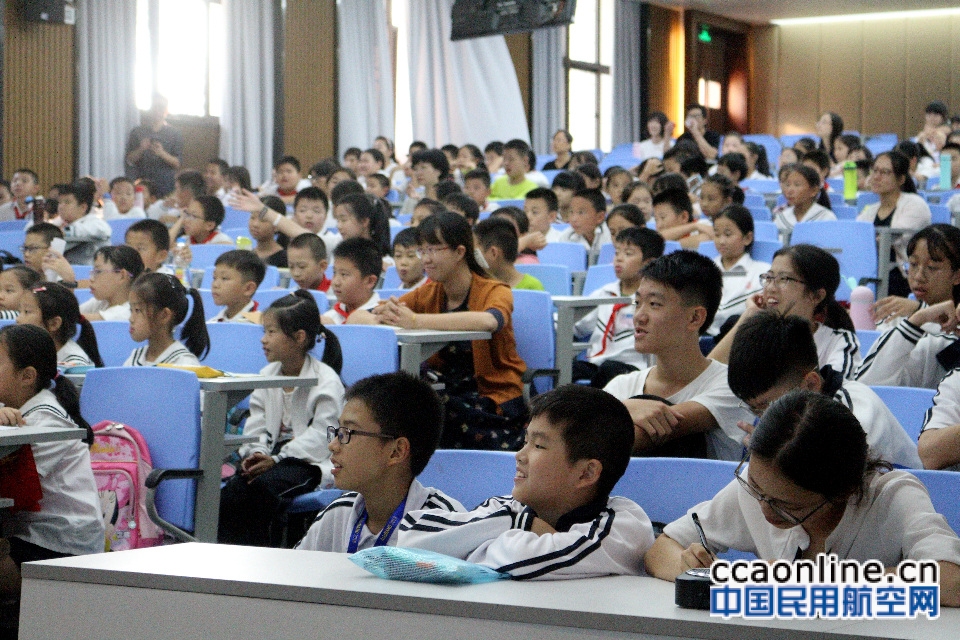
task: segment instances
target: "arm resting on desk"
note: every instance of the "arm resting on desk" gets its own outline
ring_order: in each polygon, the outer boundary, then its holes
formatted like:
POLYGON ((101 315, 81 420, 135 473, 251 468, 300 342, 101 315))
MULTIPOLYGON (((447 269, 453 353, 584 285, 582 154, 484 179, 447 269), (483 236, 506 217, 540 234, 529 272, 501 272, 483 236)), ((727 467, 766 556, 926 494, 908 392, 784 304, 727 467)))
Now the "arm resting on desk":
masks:
POLYGON ((696 542, 686 549, 675 540, 662 533, 656 540, 653 545, 644 556, 644 563, 645 569, 649 575, 668 581, 675 581, 676 577, 692 568, 709 567, 712 562, 709 552, 696 542))

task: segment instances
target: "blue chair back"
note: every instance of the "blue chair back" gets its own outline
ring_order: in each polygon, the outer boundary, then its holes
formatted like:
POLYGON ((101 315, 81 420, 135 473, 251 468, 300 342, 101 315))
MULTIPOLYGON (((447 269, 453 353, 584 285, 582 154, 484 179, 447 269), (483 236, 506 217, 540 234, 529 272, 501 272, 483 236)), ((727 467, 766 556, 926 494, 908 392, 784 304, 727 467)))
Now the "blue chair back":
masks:
POLYGON ((82 304, 87 301, 93 297, 91 292, 89 288, 79 288, 74 290, 74 294, 79 304, 83 305, 82 304))
POLYGON ((511 206, 516 207, 522 210, 524 206, 524 199, 502 199, 500 200, 492 200, 491 202, 498 208, 509 207, 511 206))
POLYGON ((857 330, 856 333, 860 347, 861 356, 866 356, 869 352, 872 346, 880 336, 882 332, 875 330, 857 330))
POLYGON ((809 138, 819 145, 820 137, 814 133, 801 133, 799 134, 788 134, 780 136, 780 141, 783 147, 793 147, 796 143, 798 141, 803 138, 809 138))
POLYGON ((17 231, 24 231, 28 220, 25 218, 21 220, 15 220, 0 221, 0 232, 17 231))
POLYGON ((387 300, 391 297, 396 297, 398 298, 413 290, 409 289, 393 288, 384 288, 377 291, 382 301, 383 300, 387 300))
MULTIPOLYGON (((91 424, 106 420, 121 422, 137 429, 146 440, 154 469, 197 468, 199 463, 200 437, 200 391, 198 378, 192 372, 152 367, 122 367, 89 370, 80 394, 82 416, 91 424)), ((162 518, 187 531, 192 531, 195 496, 195 483, 191 480, 170 480, 162 483, 157 490, 157 509, 162 518)))
POLYGON ((562 170, 547 170, 542 172, 547 180, 552 186, 552 182, 561 171, 562 170))
POLYGON ((933 404, 933 398, 936 393, 934 389, 887 386, 872 386, 871 388, 891 411, 915 443, 917 441, 923 425, 926 412, 933 404))
POLYGON ((250 233, 248 228, 244 227, 236 227, 234 228, 221 228, 221 232, 222 232, 228 236, 233 240, 236 241, 237 237, 242 236, 250 238, 250 233))
POLYGON ((538 154, 536 157, 536 170, 541 171, 546 164, 556 159, 556 154, 538 154))
POLYGON ((212 295, 212 291, 208 288, 198 288, 197 290, 200 295, 203 304, 205 320, 208 320, 216 316, 220 309, 215 303, 212 295))
POLYGON ((586 270, 587 264, 587 251, 585 247, 579 243, 563 242, 551 242, 538 252, 538 258, 542 264, 552 264, 565 265, 572 272, 586 270))
POLYGON ((957 498, 960 494, 960 473, 953 471, 929 470, 910 470, 909 472, 916 476, 926 487, 930 495, 931 501, 936 511, 945 517, 951 528, 956 532, 960 531, 960 502, 957 498))
POLYGON ((343 491, 338 489, 328 489, 324 490, 318 490, 298 496, 292 500, 286 511, 288 513, 300 513, 312 511, 320 511, 343 494, 343 491))
POLYGON ((880 134, 869 139, 863 144, 871 152, 874 157, 882 153, 892 150, 897 145, 897 138, 895 134, 880 134), (885 136, 892 136, 889 138, 885 136))
POLYGON ((615 247, 613 243, 606 243, 601 245, 596 263, 598 265, 603 265, 612 264, 615 254, 615 247))
POLYGON ((830 202, 830 207, 832 210, 845 204, 845 201, 843 197, 843 193, 834 191, 835 192, 828 192, 828 198, 830 202))
POLYGON ((583 291, 585 295, 589 295, 601 287, 617 280, 613 265, 611 264, 598 264, 588 268, 584 284, 583 291))
MULTIPOLYGON (((364 325, 329 325, 328 328, 338 337, 343 355, 343 363, 341 378, 345 385, 349 386, 362 379, 374 375, 399 371, 399 351, 395 329, 388 327, 364 325)), ((314 357, 320 358, 321 344, 314 351, 314 357)))
MULTIPOLYGON (((264 289, 262 290, 258 290, 253 296, 253 300, 258 303, 258 311, 263 312, 276 300, 291 294, 291 291, 282 289, 264 289)), ((326 296, 323 297, 326 301, 326 296)))
MULTIPOLYGON (((312 290, 308 292, 314 297, 321 315, 322 314, 329 310, 331 305, 326 292, 312 290)), ((286 293, 291 293, 297 289, 295 288, 292 290, 286 293)))
MULTIPOLYGON (((513 290, 514 305, 512 323, 518 353, 529 369, 552 369, 556 367, 555 352, 556 339, 553 316, 554 309, 551 297, 547 292, 524 290, 513 290)), ((544 392, 552 388, 552 379, 534 380, 537 392, 544 392)))
POLYGON ((402 282, 400 278, 396 266, 390 265, 383 274, 382 288, 389 289, 397 289, 402 287, 402 282))
POLYGON ((241 228, 248 229, 248 223, 251 214, 246 211, 229 207, 225 207, 225 215, 223 223, 220 225, 221 229, 234 228, 241 228))
POLYGON ((97 339, 98 350, 106 367, 121 367, 133 350, 140 345, 130 337, 129 328, 129 322, 123 321, 93 321, 92 325, 97 339))
POLYGON ((766 207, 766 202, 764 196, 758 193, 745 193, 743 206, 748 208, 757 207, 766 207))
POLYGON ((223 244, 200 244, 196 245, 191 245, 192 259, 191 268, 198 269, 203 269, 214 266, 216 259, 222 254, 235 248, 233 245, 223 244))
POLYGON ((826 182, 828 186, 832 189, 831 196, 835 194, 840 195, 842 200, 842 195, 844 187, 844 179, 841 177, 836 177, 834 178, 827 178, 826 182))
POLYGON ((417 478, 424 486, 436 488, 461 502, 465 508, 472 510, 491 497, 511 494, 516 468, 516 458, 513 452, 443 449, 435 452, 427 466, 417 478))
POLYGON ((19 258, 23 258, 21 247, 23 246, 25 239, 25 233, 20 229, 15 231, 0 231, 0 250, 6 251, 19 258))
POLYGON ((125 240, 125 235, 130 226, 137 222, 143 218, 122 218, 107 221, 111 229, 111 244, 116 245, 124 244, 125 240))
POLYGON ((538 279, 543 285, 546 291, 553 295, 571 295, 572 291, 572 286, 571 273, 569 267, 559 264, 542 264, 520 264, 516 265, 516 269, 522 273, 529 274, 538 279))
POLYGON ((207 325, 210 341, 210 350, 204 360, 204 364, 224 372, 256 374, 268 364, 260 343, 263 333, 263 326, 243 323, 220 322, 207 325))
POLYGON ((565 222, 555 222, 551 224, 551 228, 559 232, 562 232, 570 228, 570 224, 565 222))
POLYGON ((857 280, 866 277, 877 278, 877 246, 873 224, 868 222, 848 221, 839 221, 813 222, 797 224, 794 228, 791 238, 791 244, 809 243, 819 247, 834 255, 840 264, 841 284, 835 296, 839 300, 849 300, 850 290, 844 279, 852 277, 857 280))
POLYGON ((711 498, 734 479, 735 462, 703 459, 675 458, 632 458, 624 475, 614 488, 611 495, 624 496, 638 503, 653 521, 669 523, 685 515, 690 508, 711 498))
POLYGON ((412 219, 412 214, 400 214, 395 217, 401 224, 408 227, 412 219))
POLYGON ((951 224, 952 220, 951 212, 950 211, 946 204, 930 204, 929 206, 931 213, 931 222, 934 223, 951 224))
POLYGON ((749 190, 757 193, 764 194, 778 193, 780 190, 780 185, 778 180, 772 179, 747 179, 740 182, 740 185, 745 191, 749 190))
POLYGON ((758 206, 749 206, 748 209, 754 221, 772 221, 772 215, 771 210, 764 205, 760 205, 758 206))
POLYGON ((717 257, 719 253, 714 242, 703 242, 698 245, 697 252, 706 257, 713 259, 717 257))
POLYGON ((744 142, 753 142, 764 147, 771 168, 775 168, 782 150, 782 146, 779 140, 773 136, 768 134, 748 134, 743 136, 744 142))
POLYGON ((775 224, 771 221, 759 221, 754 218, 754 240, 764 240, 779 241, 779 231, 775 224))
POLYGON ((926 191, 921 194, 929 204, 937 204, 946 205, 952 197, 960 193, 960 189, 952 189, 948 190, 926 191))
POLYGON ((751 257, 755 260, 763 262, 772 263, 774 254, 782 248, 783 244, 778 240, 755 240, 751 252, 751 257))
POLYGON ((878 194, 869 191, 867 192, 859 192, 857 197, 856 208, 858 211, 862 211, 865 206, 879 202, 880 198, 878 194))
POLYGON ((834 204, 832 209, 838 220, 855 220, 858 214, 856 207, 844 204, 834 204))
POLYGON ((683 248, 679 241, 665 241, 664 246, 664 255, 670 254, 674 252, 681 251, 683 248))

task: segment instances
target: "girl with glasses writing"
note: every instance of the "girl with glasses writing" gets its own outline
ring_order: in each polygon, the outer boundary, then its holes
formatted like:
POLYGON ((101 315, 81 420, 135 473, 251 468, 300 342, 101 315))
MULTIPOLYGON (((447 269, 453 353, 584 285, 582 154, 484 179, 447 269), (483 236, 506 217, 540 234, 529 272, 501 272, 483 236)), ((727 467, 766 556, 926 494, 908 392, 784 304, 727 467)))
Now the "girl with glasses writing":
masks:
POLYGON ((747 299, 746 309, 737 322, 711 352, 710 357, 727 364, 734 335, 743 322, 763 309, 775 311, 780 314, 798 316, 810 322, 821 368, 828 364, 847 379, 853 379, 860 363, 859 342, 848 314, 837 302, 834 296, 840 282, 839 263, 831 254, 813 245, 801 244, 780 249, 775 253, 770 271, 760 276, 761 291, 747 299))
POLYGON ((688 569, 711 565, 714 553, 732 549, 754 553, 762 560, 815 559, 818 553, 834 554, 840 559, 881 561, 889 570, 905 559, 938 561, 940 569, 940 600, 944 606, 960 606, 960 541, 942 516, 936 513, 925 487, 910 473, 890 470, 888 463, 869 457, 865 432, 849 409, 820 393, 796 390, 775 401, 763 415, 750 440, 749 465, 742 461, 730 483, 710 500, 690 509, 697 513, 710 549, 703 547, 691 516, 685 516, 667 525, 644 559, 648 573, 669 581, 688 569))

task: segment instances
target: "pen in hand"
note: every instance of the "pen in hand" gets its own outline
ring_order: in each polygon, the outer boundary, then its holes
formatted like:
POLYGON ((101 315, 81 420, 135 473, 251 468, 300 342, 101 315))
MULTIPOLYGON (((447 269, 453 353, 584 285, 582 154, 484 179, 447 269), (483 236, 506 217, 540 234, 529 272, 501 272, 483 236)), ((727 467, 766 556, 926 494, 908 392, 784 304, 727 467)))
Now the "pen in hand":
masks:
POLYGON ((701 544, 708 553, 709 553, 712 558, 716 559, 716 557, 711 551, 709 546, 703 529, 699 519, 697 513, 693 512, 691 516, 697 531, 701 544))

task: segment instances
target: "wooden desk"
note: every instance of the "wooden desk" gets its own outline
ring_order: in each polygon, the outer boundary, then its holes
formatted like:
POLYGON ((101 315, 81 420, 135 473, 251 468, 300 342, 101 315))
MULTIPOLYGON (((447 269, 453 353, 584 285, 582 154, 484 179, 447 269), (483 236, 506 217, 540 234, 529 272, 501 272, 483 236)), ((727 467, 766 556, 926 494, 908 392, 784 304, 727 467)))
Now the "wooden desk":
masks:
POLYGON ((397 338, 400 350, 400 369, 413 375, 419 377, 421 364, 448 344, 464 341, 485 340, 492 338, 492 333, 481 331, 452 331, 430 330, 397 330, 397 338))
POLYGON ((271 638, 357 637, 425 640, 459 638, 505 639, 576 638, 709 638, 729 640, 849 640, 866 637, 927 640, 955 638, 960 627, 960 610, 942 609, 938 621, 753 621, 712 619, 707 612, 681 609, 674 605, 674 584, 651 578, 625 576, 549 582, 501 582, 467 586, 443 586, 381 580, 356 567, 342 554, 199 544, 185 544, 24 564, 20 640, 62 638, 68 628, 70 639, 271 638))
POLYGON ((552 299, 557 312, 555 356, 555 365, 559 372, 558 385, 570 384, 572 380, 572 363, 577 352, 583 350, 588 345, 574 343, 574 328, 576 323, 596 307, 607 304, 630 304, 634 298, 627 296, 605 297, 577 296, 553 296, 552 299))

